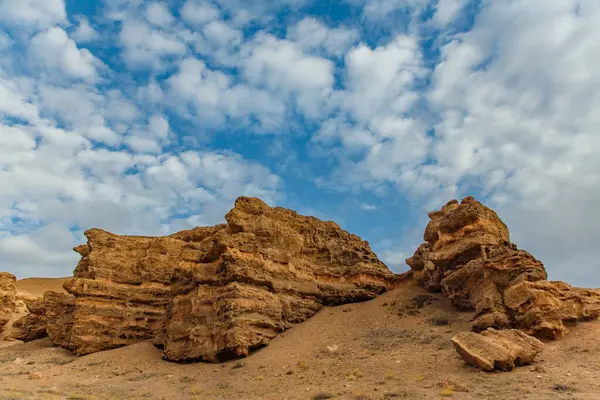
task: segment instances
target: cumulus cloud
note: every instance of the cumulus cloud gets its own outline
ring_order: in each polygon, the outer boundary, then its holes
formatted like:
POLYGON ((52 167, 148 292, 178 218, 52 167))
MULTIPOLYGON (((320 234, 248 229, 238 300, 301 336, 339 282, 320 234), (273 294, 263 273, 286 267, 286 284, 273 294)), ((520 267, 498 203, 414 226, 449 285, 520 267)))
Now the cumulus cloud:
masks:
POLYGON ((288 39, 301 45, 303 48, 314 51, 322 51, 326 54, 341 56, 350 48, 352 44, 358 40, 359 34, 358 30, 354 28, 343 27, 330 28, 325 25, 314 17, 307 17, 287 29, 287 35, 288 39))
POLYGON ((187 23, 194 27, 201 26, 209 22, 219 19, 221 15, 220 10, 211 2, 203 0, 187 0, 182 7, 180 11, 181 18, 187 23))
POLYGON ((435 6, 435 12, 432 18, 435 23, 442 25, 446 25, 450 22, 454 20, 463 8, 468 4, 470 0, 438 0, 435 6))
POLYGON ((77 27, 70 36, 77 42, 80 43, 89 43, 97 40, 100 38, 99 34, 90 24, 88 19, 85 16, 79 15, 74 18, 78 23, 77 27))
POLYGON ((32 0, 0 0, 0 21, 10 25, 20 25, 33 28, 46 28, 61 23, 65 23, 67 18, 64 0, 46 0, 42 1, 32 0))
POLYGON ((71 78, 87 80, 94 80, 97 75, 96 67, 102 63, 94 57, 87 49, 79 49, 76 44, 61 27, 53 27, 34 36, 29 45, 29 55, 32 61, 51 73, 56 73, 67 76, 71 78))
POLYGON ((163 2, 150 2, 146 7, 145 12, 145 16, 148 21, 152 24, 157 26, 164 27, 168 26, 174 23, 175 19, 171 13, 167 4, 163 2))
POLYGON ((340 106, 340 113, 335 117, 323 123, 313 142, 324 146, 337 148, 341 166, 332 177, 332 181, 345 183, 349 185, 363 185, 372 186, 373 182, 382 181, 392 182, 402 187, 407 186, 414 190, 417 178, 413 170, 424 161, 428 153, 429 141, 426 123, 413 114, 420 98, 416 85, 427 75, 423 65, 421 51, 415 38, 403 34, 397 36, 386 45, 374 48, 361 43, 347 52, 345 60, 344 90, 337 91, 334 96, 340 106))
POLYGON ((221 72, 210 70, 203 61, 194 58, 187 58, 180 63, 178 72, 172 75, 168 80, 170 100, 175 107, 185 107, 182 113, 190 118, 197 118, 203 123, 207 123, 214 126, 223 125, 229 117, 243 123, 250 123, 249 117, 257 118, 261 128, 268 132, 278 125, 285 112, 285 107, 281 100, 273 96, 267 91, 253 88, 247 85, 236 84, 231 77, 221 72), (184 110, 192 106, 193 113, 184 110))
POLYGON ((186 43, 171 32, 154 29, 145 22, 130 18, 124 23, 120 33, 120 38, 123 44, 124 48, 123 58, 128 65, 133 68, 147 68, 158 69, 162 68, 165 61, 170 57, 183 56, 187 51, 186 43))
POLYGON ((298 91, 330 88, 333 84, 333 73, 334 65, 332 61, 316 56, 312 56, 304 53, 301 48, 294 43, 286 40, 280 40, 268 34, 260 34, 242 51, 245 59, 243 64, 245 77, 252 82, 264 84, 274 89, 281 89, 289 91, 298 91))

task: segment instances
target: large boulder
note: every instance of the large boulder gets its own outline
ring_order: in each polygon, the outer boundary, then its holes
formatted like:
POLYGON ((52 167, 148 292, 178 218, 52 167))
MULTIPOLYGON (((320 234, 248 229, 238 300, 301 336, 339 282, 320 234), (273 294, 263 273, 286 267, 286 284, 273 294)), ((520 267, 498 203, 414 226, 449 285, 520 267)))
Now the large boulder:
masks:
POLYGON ((478 334, 471 332, 462 332, 456 335, 452 338, 452 342, 456 350, 466 363, 486 371, 492 371, 496 369, 503 371, 509 371, 518 366, 526 365, 532 363, 537 355, 542 351, 544 346, 542 342, 535 338, 526 334, 519 330, 503 330, 501 331, 490 328, 478 334))
POLYGON ((10 273, 0 272, 0 332, 2 332, 7 323, 10 321, 12 315, 15 310, 16 286, 15 288, 16 277, 10 273))
POLYGON ((454 199, 439 210, 429 214, 430 220, 425 230, 424 243, 418 247, 413 256, 406 261, 413 272, 413 276, 427 289, 434 292, 442 292, 458 309, 475 311, 473 330, 477 332, 490 328, 519 328, 529 334, 554 339, 564 336, 569 331, 565 324, 600 317, 600 290, 574 288, 562 282, 548 282, 544 265, 530 254, 511 243, 508 229, 495 212, 481 204, 472 197, 467 197, 460 203, 454 199))
POLYGON ((28 313, 13 323, 13 327, 12 331, 8 337, 11 340, 19 340, 27 342, 43 338, 47 336, 45 319, 46 309, 45 303, 43 298, 25 300, 25 302, 28 313))
POLYGON ((343 230, 333 222, 326 222, 282 208, 273 208, 256 198, 240 197, 226 217, 226 224, 209 227, 200 227, 164 237, 119 236, 95 228, 86 232, 87 244, 74 248, 83 257, 74 271, 74 279, 63 284, 69 295, 46 293, 45 298, 47 332, 55 344, 68 348, 81 355, 149 340, 163 349, 165 359, 182 362, 197 360, 218 361, 246 355, 252 350, 265 345, 279 333, 310 317, 324 306, 371 299, 394 286, 401 277, 394 274, 378 259, 364 240, 343 230))

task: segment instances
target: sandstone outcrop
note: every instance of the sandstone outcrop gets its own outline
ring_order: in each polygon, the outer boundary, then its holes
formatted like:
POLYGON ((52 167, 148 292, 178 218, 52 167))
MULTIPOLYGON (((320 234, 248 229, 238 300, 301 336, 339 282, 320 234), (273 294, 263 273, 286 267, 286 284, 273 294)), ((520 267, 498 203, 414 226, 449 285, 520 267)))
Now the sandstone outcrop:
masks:
POLYGON ((600 317, 600 290, 574 288, 562 282, 548 281, 544 265, 524 250, 519 250, 515 244, 511 243, 508 229, 495 212, 468 196, 459 204, 456 200, 449 201, 441 210, 429 213, 430 220, 424 232, 425 243, 419 246, 412 257, 406 260, 415 278, 429 291, 442 293, 459 309, 476 311, 472 329, 477 332, 490 328, 516 328, 533 335, 554 339, 564 336, 568 331, 567 324, 600 317))
POLYGON ((478 334, 471 332, 462 332, 456 335, 452 339, 452 343, 459 354, 468 364, 486 371, 492 371, 495 369, 503 371, 509 371, 518 366, 526 365, 532 363, 537 355, 542 351, 544 346, 542 342, 535 338, 526 334, 519 330, 497 330, 490 328, 478 334))
POLYGON ((25 301, 27 310, 29 313, 13 323, 13 329, 8 338, 12 340, 20 340, 26 342, 43 338, 47 336, 45 319, 46 309, 45 303, 43 298, 29 300, 25 301))
POLYGON ((1 333, 8 322, 9 322, 12 314, 14 312, 15 306, 16 289, 15 287, 16 277, 10 273, 0 272, 0 331, 1 333))
POLYGON ((273 208, 256 198, 240 197, 225 218, 227 223, 211 227, 200 227, 164 237, 118 236, 95 228, 86 232, 87 244, 74 248, 82 257, 74 272, 74 278, 63 285, 69 295, 47 292, 44 299, 46 311, 44 318, 47 332, 53 342, 80 355, 145 341, 149 341, 162 348, 166 359, 179 362, 196 360, 219 361, 234 357, 245 356, 252 350, 265 345, 279 333, 308 318, 324 306, 371 299, 390 288, 401 278, 389 271, 371 250, 367 242, 343 230, 333 222, 326 222, 282 208, 273 208))

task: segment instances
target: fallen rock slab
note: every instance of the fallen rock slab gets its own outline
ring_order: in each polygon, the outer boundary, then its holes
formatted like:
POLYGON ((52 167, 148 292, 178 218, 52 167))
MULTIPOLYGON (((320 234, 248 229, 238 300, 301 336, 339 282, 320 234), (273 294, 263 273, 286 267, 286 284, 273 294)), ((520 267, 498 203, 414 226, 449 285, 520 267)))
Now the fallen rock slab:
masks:
POLYGON ((544 346, 542 342, 535 338, 526 334, 519 330, 498 330, 490 328, 480 333, 468 332, 463 332, 456 335, 452 338, 452 342, 459 355, 469 364, 485 371, 501 370, 502 371, 509 371, 518 366, 526 365, 532 363, 537 355, 542 351, 544 346))

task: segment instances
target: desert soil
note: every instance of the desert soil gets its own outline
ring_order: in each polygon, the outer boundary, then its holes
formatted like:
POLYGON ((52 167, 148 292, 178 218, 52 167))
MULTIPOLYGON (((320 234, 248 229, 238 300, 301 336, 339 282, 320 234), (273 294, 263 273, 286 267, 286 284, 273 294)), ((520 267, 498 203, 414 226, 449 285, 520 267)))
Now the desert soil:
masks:
MULTIPOLYGON (((451 345, 450 339, 455 333, 469 329, 470 313, 461 313, 452 308, 441 295, 430 295, 411 281, 372 301, 324 309, 306 322, 292 328, 246 359, 218 364, 174 364, 162 360, 160 350, 146 343, 76 358, 69 351, 53 347, 48 338, 24 344, 5 342, 0 351, 0 399, 259 399, 270 400, 299 399, 507 399, 600 399, 600 321, 579 324, 562 340, 547 343, 536 363, 510 372, 484 373, 464 364, 451 345)), ((59 290, 63 280, 19 280, 18 289, 23 296, 37 296, 49 289, 59 290)))

